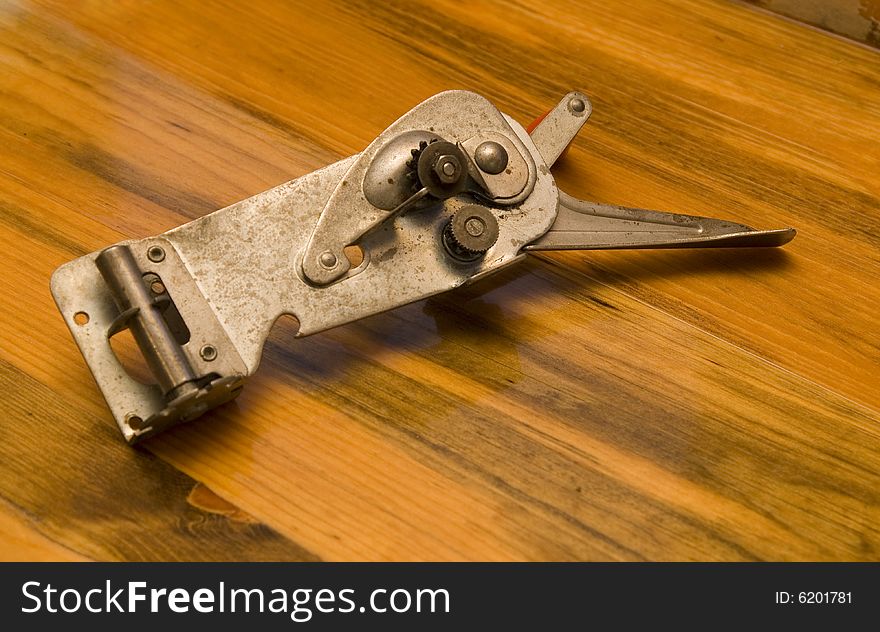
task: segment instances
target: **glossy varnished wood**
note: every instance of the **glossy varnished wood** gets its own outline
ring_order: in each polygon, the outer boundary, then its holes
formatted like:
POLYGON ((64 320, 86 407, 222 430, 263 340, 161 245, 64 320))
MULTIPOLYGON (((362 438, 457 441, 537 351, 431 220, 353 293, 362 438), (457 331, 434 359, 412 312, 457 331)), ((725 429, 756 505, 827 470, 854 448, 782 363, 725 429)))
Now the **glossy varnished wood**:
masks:
POLYGON ((0 240, 8 263, 0 284, 8 306, 0 312, 3 421, 0 425, 0 557, 55 559, 876 559, 880 542, 880 407, 878 302, 880 58, 876 52, 732 3, 435 3, 264 3, 252 4, 20 3, 0 11, 0 240), (124 445, 48 294, 48 276, 58 264, 121 239, 155 234, 360 150, 392 120, 427 96, 452 86, 478 90, 525 123, 572 87, 585 90, 594 101, 594 117, 556 172, 562 188, 587 199, 714 215, 765 228, 795 225, 800 235, 785 251, 546 253, 466 289, 299 341, 281 320, 268 343, 262 367, 235 403, 133 449, 124 445))

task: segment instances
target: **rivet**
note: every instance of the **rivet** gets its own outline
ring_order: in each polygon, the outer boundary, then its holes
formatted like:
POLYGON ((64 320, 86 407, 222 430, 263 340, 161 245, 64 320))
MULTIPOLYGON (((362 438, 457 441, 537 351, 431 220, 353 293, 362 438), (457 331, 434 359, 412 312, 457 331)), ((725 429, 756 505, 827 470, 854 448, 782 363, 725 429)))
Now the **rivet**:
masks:
POLYGON ((504 171, 508 164, 509 157, 507 152, 503 146, 499 143, 494 141, 485 141, 476 148, 474 155, 475 162, 480 169, 488 174, 495 175, 504 171))
POLYGON ((164 249, 159 246, 153 246, 148 249, 147 257, 148 255, 149 260, 155 263, 162 262, 165 258, 165 253, 164 249))
POLYGON ((210 362, 216 359, 218 353, 216 348, 213 345, 207 344, 200 349, 200 355, 205 362, 210 362))
POLYGON ((324 268, 329 269, 334 268, 337 264, 337 257, 333 253, 329 251, 324 251, 319 257, 319 262, 324 268))
POLYGON ((568 105, 570 110, 575 113, 579 114, 584 112, 586 108, 586 105, 582 98, 575 97, 570 100, 568 105))

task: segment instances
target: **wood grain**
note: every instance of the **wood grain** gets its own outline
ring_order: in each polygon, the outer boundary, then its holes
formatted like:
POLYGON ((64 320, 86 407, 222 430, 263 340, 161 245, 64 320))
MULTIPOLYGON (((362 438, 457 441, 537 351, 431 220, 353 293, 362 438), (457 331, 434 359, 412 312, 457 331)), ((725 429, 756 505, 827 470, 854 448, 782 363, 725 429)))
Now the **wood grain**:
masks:
POLYGON ((5 394, 0 429, 0 524, 13 535, 0 546, 0 557, 143 559, 877 559, 880 542, 880 380, 878 306, 880 63, 878 53, 734 4, 679 1, 674 3, 358 3, 154 4, 101 2, 10 4, 0 14, 0 239, 8 260, 0 287, 12 306, 0 311, 0 376, 5 394), (450 87, 474 88, 524 123, 576 86, 593 98, 595 117, 556 172, 563 189, 588 199, 721 216, 760 227, 796 226, 801 234, 784 252, 545 253, 478 285, 309 338, 293 342, 289 323, 278 323, 260 369, 237 402, 133 450, 124 446, 48 294, 48 276, 58 264, 121 239, 154 234, 360 150, 394 118, 425 97, 450 87))

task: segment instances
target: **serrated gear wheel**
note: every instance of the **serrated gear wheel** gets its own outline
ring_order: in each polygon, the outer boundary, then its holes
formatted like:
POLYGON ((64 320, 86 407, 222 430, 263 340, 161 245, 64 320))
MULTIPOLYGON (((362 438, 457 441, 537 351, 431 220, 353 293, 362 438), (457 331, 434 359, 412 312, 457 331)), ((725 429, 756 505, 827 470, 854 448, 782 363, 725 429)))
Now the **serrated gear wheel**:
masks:
POLYGON ((479 258, 496 243, 499 233, 498 221, 490 210, 484 207, 475 205, 467 205, 455 211, 444 231, 444 243, 448 251, 456 258, 467 261, 479 258))
POLYGON ((419 147, 411 150, 411 154, 412 158, 406 162, 407 171, 405 176, 410 183, 411 191, 414 193, 421 189, 422 185, 418 176, 418 164, 422 153, 430 143, 435 143, 440 139, 434 138, 429 141, 420 141, 419 147))

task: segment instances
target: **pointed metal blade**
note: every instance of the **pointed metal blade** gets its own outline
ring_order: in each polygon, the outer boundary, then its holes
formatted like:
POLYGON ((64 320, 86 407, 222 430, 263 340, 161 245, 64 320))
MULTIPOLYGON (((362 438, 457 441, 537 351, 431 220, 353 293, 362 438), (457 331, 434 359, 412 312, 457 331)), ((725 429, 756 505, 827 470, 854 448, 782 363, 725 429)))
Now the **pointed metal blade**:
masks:
POLYGON ((558 215, 556 220, 548 232, 524 248, 530 250, 619 249, 694 248, 705 247, 724 248, 731 247, 774 247, 786 244, 796 236, 796 229, 756 230, 748 226, 718 219, 593 203, 580 200, 560 191, 558 215))

